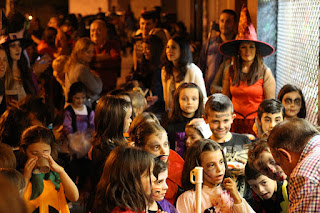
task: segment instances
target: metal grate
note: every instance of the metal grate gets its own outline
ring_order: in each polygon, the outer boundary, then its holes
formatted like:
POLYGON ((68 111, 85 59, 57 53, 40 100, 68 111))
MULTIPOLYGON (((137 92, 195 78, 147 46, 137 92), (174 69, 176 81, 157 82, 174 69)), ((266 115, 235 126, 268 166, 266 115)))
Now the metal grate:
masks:
POLYGON ((277 57, 276 70, 277 94, 283 85, 289 83, 293 84, 301 88, 306 99, 307 111, 307 120, 315 124, 317 123, 318 101, 318 77, 319 55, 319 28, 320 6, 320 0, 278 0, 278 18, 277 57))

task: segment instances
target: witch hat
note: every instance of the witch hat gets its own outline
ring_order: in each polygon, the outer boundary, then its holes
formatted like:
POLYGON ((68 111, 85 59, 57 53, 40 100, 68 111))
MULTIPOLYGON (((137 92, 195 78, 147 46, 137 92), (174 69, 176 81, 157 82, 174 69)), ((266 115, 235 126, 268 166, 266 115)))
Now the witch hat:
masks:
POLYGON ((274 52, 274 48, 270 45, 267 43, 258 40, 256 31, 252 23, 248 9, 244 4, 241 10, 238 28, 238 33, 235 39, 236 40, 230 40, 223 43, 219 46, 219 51, 223 54, 227 56, 231 57, 237 54, 238 52, 239 44, 244 41, 255 42, 256 46, 259 48, 260 52, 263 57, 267 56, 273 53, 274 52))
POLYGON ((24 28, 23 28, 16 32, 10 32, 8 33, 9 20, 8 19, 5 15, 3 12, 1 16, 2 20, 2 31, 5 33, 1 35, 0 40, 0 45, 2 45, 5 47, 9 45, 11 43, 15 41, 20 41, 21 45, 23 49, 27 47, 31 44, 32 44, 32 41, 33 40, 24 38, 24 28))

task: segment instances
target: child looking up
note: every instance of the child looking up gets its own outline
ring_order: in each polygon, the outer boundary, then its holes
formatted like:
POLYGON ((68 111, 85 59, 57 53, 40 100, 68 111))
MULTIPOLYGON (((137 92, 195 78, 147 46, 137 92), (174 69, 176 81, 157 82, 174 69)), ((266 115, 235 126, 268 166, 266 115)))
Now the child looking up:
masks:
POLYGON ((204 109, 203 97, 201 89, 197 85, 193 83, 182 83, 177 89, 174 94, 173 109, 165 128, 168 133, 168 137, 170 144, 170 148, 174 150, 182 156, 184 152, 185 148, 184 139, 185 141, 185 128, 186 124, 190 122, 194 118, 199 118, 203 115, 204 109))
POLYGON ((79 193, 77 187, 64 170, 64 169, 55 162, 57 155, 57 151, 55 147, 55 140, 52 132, 47 128, 40 126, 32 126, 24 131, 21 137, 21 142, 20 153, 21 159, 25 165, 23 173, 27 186, 24 195, 25 202, 30 212, 37 211, 42 212, 49 211, 50 208, 54 208, 57 212, 65 213, 70 212, 66 201, 66 198, 72 202, 76 202, 79 197, 79 193), (45 174, 38 172, 37 162, 46 160, 47 160, 51 170, 45 174))
POLYGON ((258 213, 266 212, 264 213, 274 213, 287 212, 289 202, 288 195, 288 188, 286 180, 282 181, 277 181, 273 180, 262 174, 255 169, 251 167, 247 163, 245 170, 245 175, 246 179, 253 191, 253 199, 251 207, 258 213))
POLYGON ((246 198, 250 195, 251 191, 245 180, 244 176, 244 172, 245 164, 247 160, 247 151, 246 146, 250 144, 251 142, 248 137, 237 133, 231 133, 230 131, 235 115, 233 112, 233 106, 231 100, 226 96, 220 93, 217 93, 210 96, 205 106, 205 113, 204 118, 207 124, 209 124, 212 134, 210 138, 218 143, 222 147, 228 163, 231 168, 231 163, 235 163, 241 166, 234 168, 230 171, 233 177, 237 183, 238 190, 243 197, 246 198))
POLYGON ((242 198, 237 190, 236 184, 229 176, 229 172, 227 166, 227 162, 222 149, 217 143, 209 139, 202 139, 195 143, 187 150, 185 157, 185 164, 183 170, 182 181, 184 189, 188 190, 179 196, 177 203, 177 211, 185 213, 191 213, 196 211, 195 193, 195 186, 190 181, 190 172, 197 166, 203 167, 203 185, 201 195, 201 212, 237 212, 241 213, 250 212, 254 212, 247 202, 242 198))
POLYGON ((305 118, 306 116, 306 110, 305 99, 301 89, 293 85, 289 84, 287 84, 281 88, 278 95, 278 99, 282 102, 285 108, 285 117, 288 118, 294 118, 298 117, 301 118, 305 118))
POLYGON ((257 130, 257 134, 260 139, 262 138, 266 138, 268 137, 270 132, 275 125, 280 122, 283 121, 285 113, 284 112, 284 107, 280 101, 275 99, 267 99, 263 101, 262 101, 260 105, 259 104, 257 122, 258 123, 257 130))
POLYGON ((153 173, 156 178, 156 179, 153 184, 152 189, 152 194, 151 199, 149 205, 149 213, 158 213, 158 211, 163 211, 167 213, 177 213, 177 211, 173 205, 167 201, 164 197, 168 189, 168 185, 166 184, 166 180, 168 177, 168 169, 167 164, 162 161, 158 158, 154 158, 155 162, 153 173))

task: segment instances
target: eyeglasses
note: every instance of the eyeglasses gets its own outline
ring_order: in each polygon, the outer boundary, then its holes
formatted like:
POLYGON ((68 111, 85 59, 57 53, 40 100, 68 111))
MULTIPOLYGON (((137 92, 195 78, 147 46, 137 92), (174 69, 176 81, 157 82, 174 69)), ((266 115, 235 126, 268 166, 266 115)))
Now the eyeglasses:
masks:
POLYGON ((297 98, 293 100, 291 98, 287 98, 284 100, 285 104, 290 105, 293 103, 298 106, 301 106, 301 101, 302 103, 301 98, 297 98))

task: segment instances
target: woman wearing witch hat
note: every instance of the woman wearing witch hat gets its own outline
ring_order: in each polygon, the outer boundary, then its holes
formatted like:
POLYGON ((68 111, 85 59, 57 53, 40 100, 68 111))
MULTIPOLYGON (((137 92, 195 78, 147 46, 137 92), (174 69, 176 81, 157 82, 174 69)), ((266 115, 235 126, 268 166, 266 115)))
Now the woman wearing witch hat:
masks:
POLYGON ((274 52, 274 48, 270 45, 264 42, 257 40, 257 35, 254 27, 251 21, 247 7, 243 6, 241 11, 238 29, 238 34, 235 40, 228 41, 220 45, 219 49, 222 54, 232 57, 232 61, 233 65, 226 71, 223 82, 223 88, 222 93, 230 97, 232 101, 236 117, 231 128, 231 132, 242 133, 255 134, 252 129, 255 117, 257 117, 257 110, 260 103, 265 99, 275 98, 275 80, 270 69, 263 63, 263 57, 270 55, 274 52))

